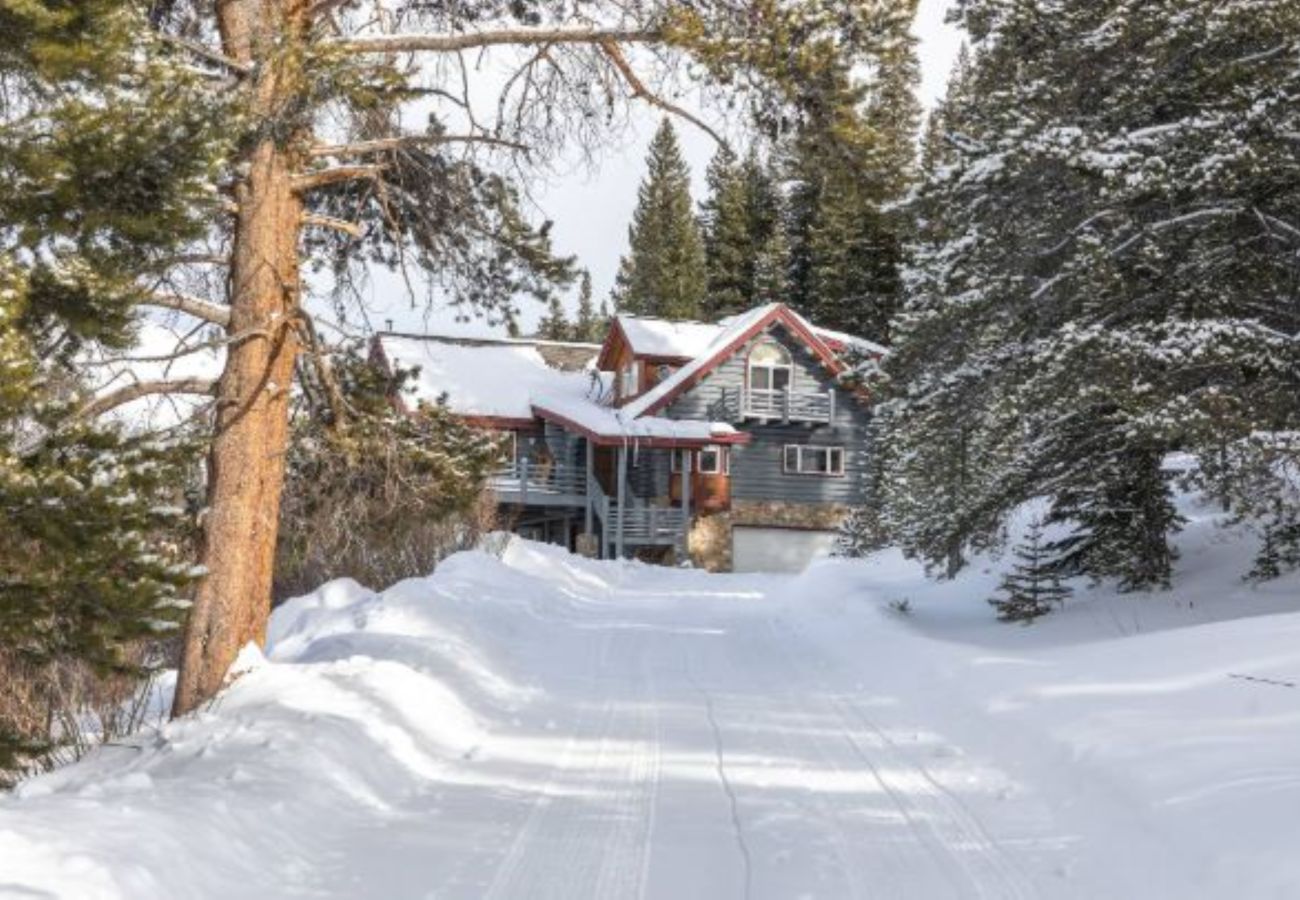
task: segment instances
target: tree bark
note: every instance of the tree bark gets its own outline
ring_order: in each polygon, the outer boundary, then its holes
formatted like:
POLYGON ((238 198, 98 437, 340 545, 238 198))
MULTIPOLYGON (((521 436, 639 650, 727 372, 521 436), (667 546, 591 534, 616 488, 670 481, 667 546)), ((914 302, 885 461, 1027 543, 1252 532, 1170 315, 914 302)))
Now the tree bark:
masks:
POLYGON ((272 124, 296 88, 293 56, 283 49, 302 36, 306 0, 217 0, 217 14, 225 55, 257 72, 252 113, 256 121, 268 123, 246 154, 246 176, 237 189, 238 208, 230 276, 230 333, 261 332, 270 335, 232 344, 218 389, 215 434, 208 461, 208 498, 201 557, 205 571, 188 620, 172 715, 185 715, 216 695, 238 653, 249 641, 263 642, 269 609, 285 458, 289 435, 289 396, 298 345, 294 326, 300 293, 298 243, 303 208, 293 188, 294 139, 272 124))

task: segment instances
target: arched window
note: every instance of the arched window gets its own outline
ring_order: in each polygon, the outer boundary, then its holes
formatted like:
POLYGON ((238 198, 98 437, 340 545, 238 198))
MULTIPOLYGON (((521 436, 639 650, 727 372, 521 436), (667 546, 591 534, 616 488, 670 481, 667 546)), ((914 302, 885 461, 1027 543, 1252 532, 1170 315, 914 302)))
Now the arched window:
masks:
POLYGON ((792 386, 793 376, 793 368, 792 359, 788 351, 779 344, 771 341, 765 341, 755 346, 750 353, 748 362, 749 374, 749 385, 752 390, 783 391, 792 386))

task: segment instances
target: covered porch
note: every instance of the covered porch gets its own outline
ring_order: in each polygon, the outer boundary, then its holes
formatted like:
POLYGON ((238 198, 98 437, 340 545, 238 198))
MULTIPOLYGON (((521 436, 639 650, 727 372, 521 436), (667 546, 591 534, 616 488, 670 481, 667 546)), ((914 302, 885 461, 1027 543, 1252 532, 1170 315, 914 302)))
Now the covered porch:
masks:
POLYGON ((674 549, 684 557, 692 516, 725 508, 730 499, 730 448, 748 442, 749 436, 727 424, 650 418, 625 420, 615 408, 597 407, 561 410, 538 402, 534 412, 550 426, 557 427, 580 440, 579 464, 583 467, 582 540, 585 552, 607 559, 630 557, 641 550, 674 549))

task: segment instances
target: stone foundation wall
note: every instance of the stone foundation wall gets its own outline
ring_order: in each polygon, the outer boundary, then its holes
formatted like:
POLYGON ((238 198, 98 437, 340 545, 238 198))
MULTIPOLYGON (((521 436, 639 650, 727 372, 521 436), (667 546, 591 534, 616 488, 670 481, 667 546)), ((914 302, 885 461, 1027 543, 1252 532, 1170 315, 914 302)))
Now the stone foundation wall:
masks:
POLYGON ((849 507, 839 504, 814 504, 779 501, 752 501, 736 500, 729 511, 697 516, 692 522, 688 542, 692 564, 711 572, 728 572, 732 570, 732 529, 736 526, 780 527, 809 530, 836 530, 849 514, 849 507))

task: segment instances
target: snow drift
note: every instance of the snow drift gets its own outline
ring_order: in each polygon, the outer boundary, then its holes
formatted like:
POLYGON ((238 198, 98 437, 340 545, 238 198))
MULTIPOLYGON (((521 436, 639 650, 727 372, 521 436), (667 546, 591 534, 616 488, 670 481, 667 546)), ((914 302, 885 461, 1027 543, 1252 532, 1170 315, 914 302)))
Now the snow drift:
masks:
POLYGON ((478 551, 453 557, 434 574, 375 593, 349 581, 333 582, 275 612, 267 655, 246 653, 237 680, 208 710, 24 785, 0 803, 0 896, 90 898, 282 897, 501 898, 1199 897, 1294 896, 1300 889, 1293 816, 1300 799, 1300 689, 1300 614, 1277 611, 1295 604, 1296 580, 1253 592, 1222 562, 1241 551, 1194 522, 1182 543, 1198 592, 1132 599, 1092 592, 1030 629, 994 624, 983 600, 995 568, 937 588, 897 558, 821 564, 801 576, 725 576, 583 560, 515 539, 499 557, 478 551), (886 603, 907 597, 913 612, 900 616, 886 603))

